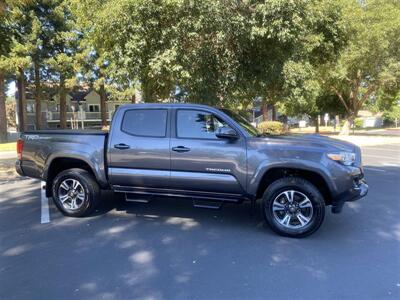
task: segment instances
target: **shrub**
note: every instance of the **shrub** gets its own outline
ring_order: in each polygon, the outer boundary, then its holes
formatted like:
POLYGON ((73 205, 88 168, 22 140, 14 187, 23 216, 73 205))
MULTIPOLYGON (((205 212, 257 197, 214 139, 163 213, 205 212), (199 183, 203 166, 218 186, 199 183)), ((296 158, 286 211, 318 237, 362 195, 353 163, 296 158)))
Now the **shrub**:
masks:
POLYGON ((387 123, 395 123, 396 120, 396 118, 399 123, 400 119, 400 106, 395 106, 390 109, 391 110, 386 110, 383 115, 384 121, 387 123))
POLYGON ((356 118, 354 121, 354 127, 357 129, 363 128, 363 124, 364 122, 362 118, 356 118))
POLYGON ((279 135, 277 134, 283 134, 285 130, 284 129, 284 124, 280 122, 276 121, 265 121, 258 124, 258 129, 263 133, 279 135))

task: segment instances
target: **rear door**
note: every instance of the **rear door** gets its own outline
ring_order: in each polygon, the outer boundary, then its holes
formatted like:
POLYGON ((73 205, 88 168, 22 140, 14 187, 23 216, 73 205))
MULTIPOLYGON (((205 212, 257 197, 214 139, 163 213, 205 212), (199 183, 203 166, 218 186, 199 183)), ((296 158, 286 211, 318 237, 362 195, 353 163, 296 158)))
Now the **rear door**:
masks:
POLYGON ((136 189, 157 188, 164 188, 168 187, 170 178, 170 162, 169 113, 169 109, 159 108, 152 109, 142 108, 128 109, 121 114, 112 122, 121 128, 112 128, 110 137, 108 155, 109 175, 110 183, 117 189, 120 187, 135 187, 136 189))
POLYGON ((173 118, 174 122, 171 139, 171 187, 175 189, 182 190, 189 192, 195 191, 203 193, 207 196, 216 196, 221 197, 238 195, 242 195, 245 191, 246 173, 246 150, 244 137, 238 132, 238 139, 231 139, 217 138, 215 134, 217 129, 222 126, 230 126, 226 120, 209 111, 200 109, 188 109, 175 109, 173 118))

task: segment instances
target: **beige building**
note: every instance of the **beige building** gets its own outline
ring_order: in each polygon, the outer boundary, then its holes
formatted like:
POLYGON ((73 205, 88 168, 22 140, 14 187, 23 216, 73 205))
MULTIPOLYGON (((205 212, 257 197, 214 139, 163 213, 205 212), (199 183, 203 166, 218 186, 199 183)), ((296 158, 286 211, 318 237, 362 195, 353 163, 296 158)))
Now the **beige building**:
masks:
MULTIPOLYGON (((68 93, 66 98, 67 106, 67 125, 69 128, 73 128, 77 126, 80 128, 101 128, 100 95, 93 89, 88 89, 86 90, 77 90, 68 93)), ((59 94, 55 93, 52 95, 48 95, 41 101, 42 121, 42 129, 54 129, 60 127, 60 115, 59 94)), ((36 129, 35 122, 35 102, 33 94, 27 91, 27 122, 28 130, 36 129)), ((109 123, 115 110, 121 105, 130 102, 128 101, 117 101, 107 100, 107 120, 109 123)))

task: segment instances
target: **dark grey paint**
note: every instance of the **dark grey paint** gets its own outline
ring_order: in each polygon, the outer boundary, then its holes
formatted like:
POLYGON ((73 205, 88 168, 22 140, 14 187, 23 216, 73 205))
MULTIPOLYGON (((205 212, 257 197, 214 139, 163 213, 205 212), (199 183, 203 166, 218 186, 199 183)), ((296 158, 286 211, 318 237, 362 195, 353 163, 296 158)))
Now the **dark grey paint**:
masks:
POLYGON ((21 134, 24 141, 23 158, 21 165, 22 169, 25 175, 46 180, 49 168, 54 159, 61 158, 69 158, 78 159, 88 164, 93 171, 99 184, 104 187, 108 187, 108 182, 106 174, 104 149, 107 133, 98 132, 70 131, 55 130, 53 131, 34 131, 21 134))
MULTIPOLYGON (((182 189, 189 189, 203 191, 238 194, 246 194, 246 139, 239 133, 237 139, 227 139, 223 138, 209 139, 199 139, 181 138, 177 136, 176 116, 173 116, 171 129, 171 149, 175 147, 184 147, 190 150, 186 152, 181 152, 171 151, 171 180, 170 184, 171 188, 182 189)), ((229 118, 214 112, 224 121, 233 126, 229 118)), ((210 112, 206 110, 200 108, 192 109, 201 112, 210 112)), ((176 115, 177 110, 174 110, 174 115, 176 115)))
POLYGON ((90 166, 101 186, 106 187, 109 183, 112 189, 144 193, 202 196, 212 196, 221 199, 251 199, 255 197, 262 178, 271 168, 292 168, 312 171, 323 177, 334 199, 354 197, 354 177, 363 173, 360 149, 352 144, 314 135, 304 136, 253 137, 229 117, 217 109, 202 105, 182 104, 136 104, 120 106, 114 116, 108 139, 107 135, 90 132, 86 134, 70 132, 33 132, 21 135, 25 142, 22 165, 22 172, 28 176, 42 178, 46 181, 48 168, 53 160, 59 157, 69 157, 82 160, 90 166), (184 139, 176 136, 175 114, 177 109, 191 109, 210 112, 222 119, 237 132, 237 139, 184 139), (168 117, 166 137, 157 138, 134 136, 121 131, 120 127, 125 111, 132 109, 168 109, 168 117), (354 167, 346 167, 327 158, 327 152, 354 151, 357 155, 357 161, 354 167), (127 149, 118 149, 114 146, 121 144, 127 149), (172 151, 183 146, 185 151, 172 151), (107 155, 108 169, 104 160, 107 155), (103 148, 107 141, 107 149, 103 148))

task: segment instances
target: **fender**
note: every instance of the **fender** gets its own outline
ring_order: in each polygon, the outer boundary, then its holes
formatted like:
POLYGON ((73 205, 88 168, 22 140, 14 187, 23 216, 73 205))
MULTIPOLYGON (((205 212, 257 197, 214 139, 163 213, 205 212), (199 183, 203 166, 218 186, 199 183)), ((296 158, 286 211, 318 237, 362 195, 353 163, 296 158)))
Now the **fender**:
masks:
POLYGON ((86 163, 91 169, 96 178, 96 179, 100 186, 104 188, 108 187, 108 183, 106 173, 104 161, 103 157, 100 158, 98 154, 69 149, 68 148, 68 152, 64 152, 60 151, 50 154, 45 163, 42 176, 43 179, 47 180, 48 172, 51 165, 54 160, 58 158, 69 158, 82 161, 86 163))
POLYGON ((337 194, 337 188, 335 184, 331 178, 330 172, 326 169, 322 167, 321 163, 313 162, 309 160, 305 161, 297 159, 285 159, 277 162, 265 161, 261 163, 254 173, 249 179, 248 184, 249 194, 256 195, 259 185, 263 177, 269 170, 277 168, 296 169, 313 172, 319 174, 323 178, 327 185, 332 195, 337 194))

